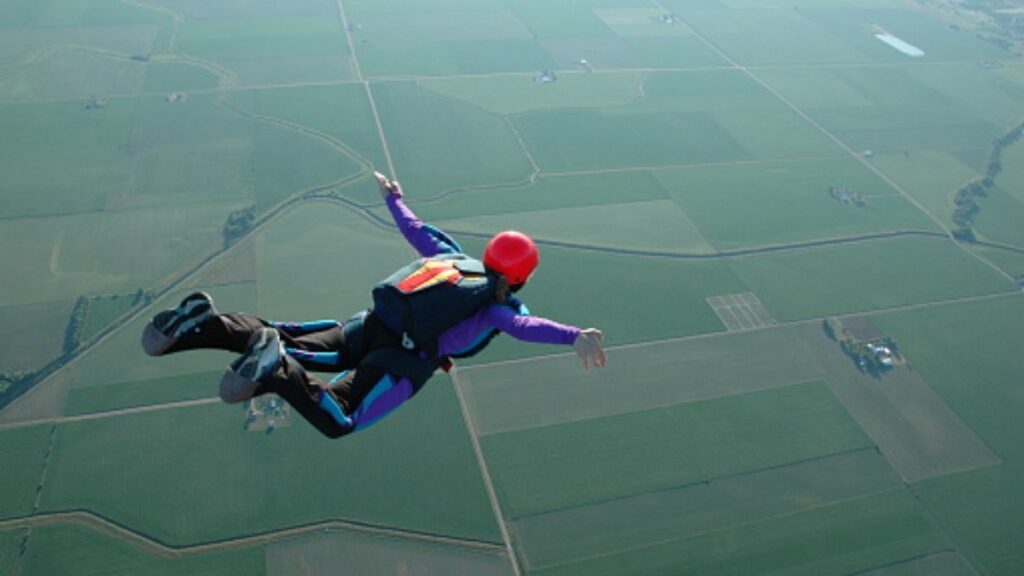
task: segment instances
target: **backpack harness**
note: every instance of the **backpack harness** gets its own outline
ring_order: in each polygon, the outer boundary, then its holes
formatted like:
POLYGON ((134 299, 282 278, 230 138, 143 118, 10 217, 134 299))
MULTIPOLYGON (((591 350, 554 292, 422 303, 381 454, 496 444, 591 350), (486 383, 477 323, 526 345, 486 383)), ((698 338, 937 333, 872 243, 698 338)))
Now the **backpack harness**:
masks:
POLYGON ((400 269, 373 288, 374 314, 388 329, 401 338, 402 347, 408 351, 423 351, 431 358, 438 358, 438 338, 447 330, 491 303, 496 302, 499 276, 485 268, 481 262, 462 253, 436 255, 419 259, 400 269))

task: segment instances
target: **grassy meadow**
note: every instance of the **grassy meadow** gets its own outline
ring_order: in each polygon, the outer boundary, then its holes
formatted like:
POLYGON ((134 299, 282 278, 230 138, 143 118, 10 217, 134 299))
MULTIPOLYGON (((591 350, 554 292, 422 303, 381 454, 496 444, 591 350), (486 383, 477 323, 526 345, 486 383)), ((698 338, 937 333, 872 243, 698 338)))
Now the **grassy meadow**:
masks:
POLYGON ((92 299, 82 341, 119 327, 69 356, 14 402, 0 394, 0 452, 8 469, 0 483, 0 572, 24 574, 289 574, 302 562, 314 574, 350 568, 369 575, 466 571, 484 574, 952 574, 1014 575, 1024 571, 1020 390, 1024 253, 1024 142, 1010 145, 972 223, 976 245, 952 240, 957 190, 984 175, 994 142, 1024 118, 1024 69, 1017 55, 980 36, 976 21, 933 4, 873 0, 237 0, 0 0, 0 295, 0 371, 6 383, 59 359, 74 301, 92 299), (530 345, 503 337, 372 429, 329 442, 297 416, 271 434, 244 431, 244 408, 216 402, 217 381, 233 355, 211 350, 148 359, 138 343, 148 319, 195 290, 208 291, 219 311, 244 311, 274 320, 344 319, 371 304, 370 287, 413 257, 377 193, 371 170, 394 171, 410 208, 479 255, 492 232, 513 227, 535 236, 543 252, 537 273, 520 295, 535 315, 604 331, 610 365, 586 372, 568 347, 530 345), (861 314, 896 342, 907 364, 875 379, 860 374, 820 331, 822 318, 861 314), (945 463, 927 430, 943 418, 992 456, 906 480, 900 462, 945 463), (751 292, 775 321, 751 330, 724 324, 708 299, 751 292), (54 514, 72 510, 99 516, 158 544, 186 547, 169 556, 142 541, 54 514), (333 520, 356 523, 352 528, 281 541, 281 530, 333 520), (893 35, 923 52, 912 57, 878 39, 893 35), (226 239, 226 222, 244 212, 253 216, 226 239), (259 533, 267 540, 238 546, 233 541, 259 533), (883 436, 910 429, 913 439, 883 436))

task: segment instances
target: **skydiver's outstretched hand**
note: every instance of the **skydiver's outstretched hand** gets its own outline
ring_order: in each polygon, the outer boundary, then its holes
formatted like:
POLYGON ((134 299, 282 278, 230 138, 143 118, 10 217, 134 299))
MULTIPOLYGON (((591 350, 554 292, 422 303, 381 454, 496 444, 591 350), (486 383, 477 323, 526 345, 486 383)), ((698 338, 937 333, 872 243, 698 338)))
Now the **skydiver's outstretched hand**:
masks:
POLYGON ((394 194, 400 197, 404 196, 400 185, 397 181, 393 181, 380 172, 374 171, 373 175, 377 179, 381 196, 386 200, 390 195, 394 194))
POLYGON ((603 367, 606 363, 606 355, 602 346, 603 334, 599 329, 589 328, 580 331, 573 344, 573 348, 582 361, 584 369, 589 369, 591 365, 599 367, 603 367))

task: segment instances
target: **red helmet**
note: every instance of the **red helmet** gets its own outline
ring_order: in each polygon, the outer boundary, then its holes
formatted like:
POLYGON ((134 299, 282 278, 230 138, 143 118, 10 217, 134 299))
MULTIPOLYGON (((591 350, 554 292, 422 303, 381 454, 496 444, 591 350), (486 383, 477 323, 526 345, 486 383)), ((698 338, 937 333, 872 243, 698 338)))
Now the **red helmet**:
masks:
POLYGON ((494 236, 486 246, 483 259, 485 266, 503 275, 513 287, 525 284, 539 263, 539 251, 534 241, 527 235, 517 231, 504 231, 494 236))

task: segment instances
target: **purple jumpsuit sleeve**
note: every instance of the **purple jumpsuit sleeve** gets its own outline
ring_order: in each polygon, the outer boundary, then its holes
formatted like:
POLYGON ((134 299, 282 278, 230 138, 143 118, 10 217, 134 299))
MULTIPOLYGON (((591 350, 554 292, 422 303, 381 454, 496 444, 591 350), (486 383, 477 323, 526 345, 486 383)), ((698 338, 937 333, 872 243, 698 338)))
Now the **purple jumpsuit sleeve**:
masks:
POLYGON ((396 225, 411 246, 423 257, 428 257, 444 253, 449 253, 457 251, 437 235, 430 232, 431 227, 427 226, 408 208, 397 194, 390 194, 386 200, 387 205, 396 225))
POLYGON ((507 306, 497 305, 491 305, 483 310, 485 317, 491 322, 493 326, 519 340, 535 343, 548 344, 572 345, 580 332, 579 328, 572 326, 561 324, 545 318, 518 314, 507 306))
POLYGON ((454 354, 469 348, 479 339, 481 334, 495 327, 517 339, 533 343, 568 345, 572 345, 580 332, 579 328, 562 324, 543 318, 518 314, 508 306, 492 304, 451 328, 440 336, 438 344, 438 353, 443 356, 454 354))

